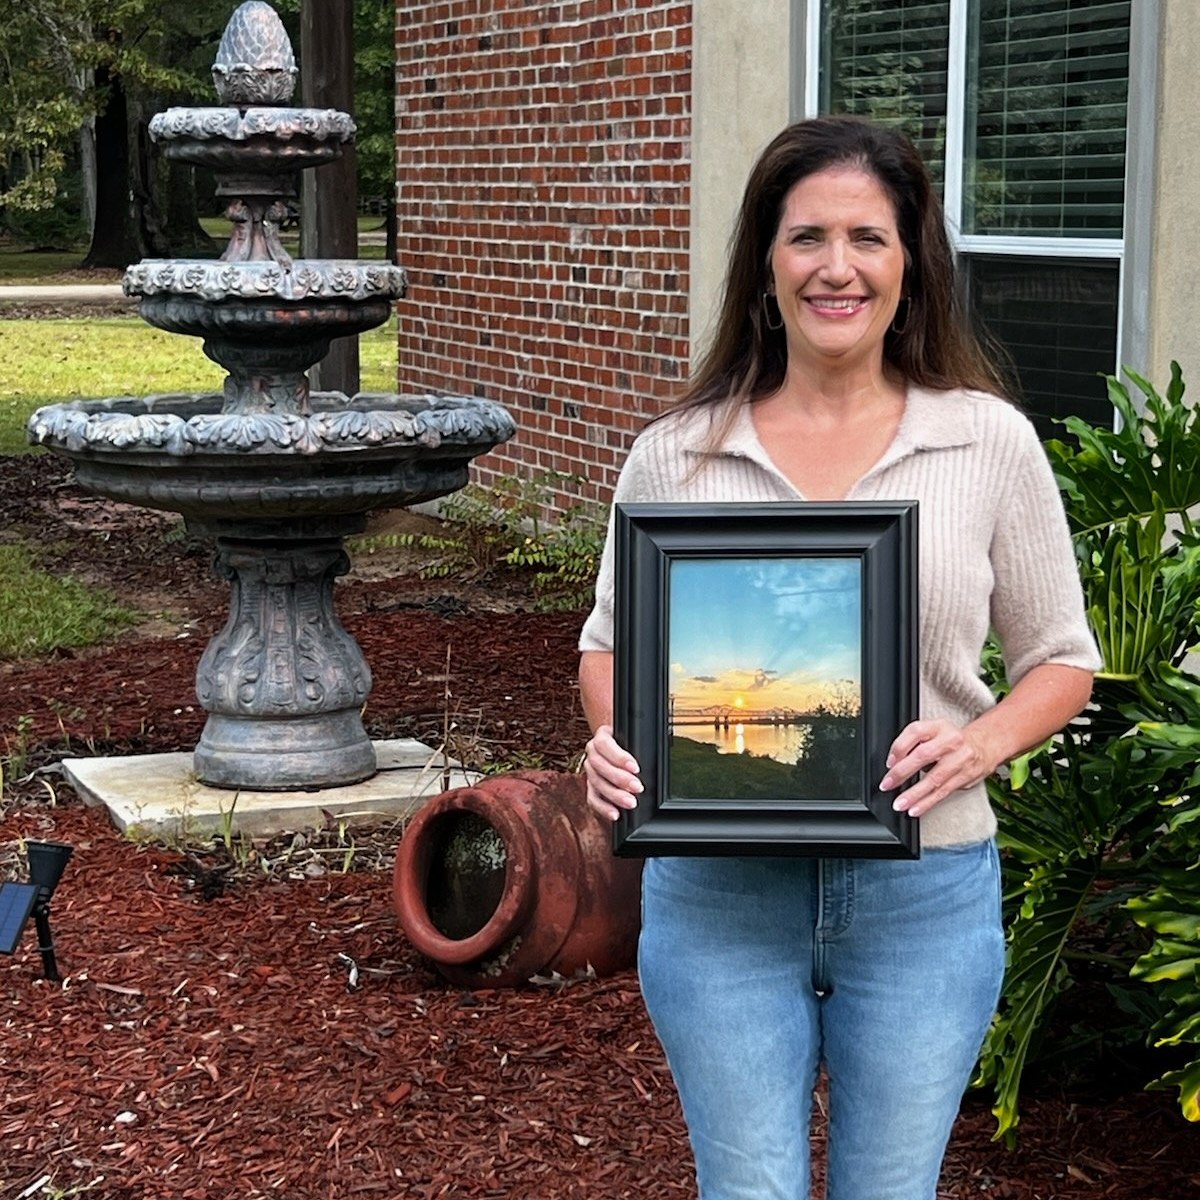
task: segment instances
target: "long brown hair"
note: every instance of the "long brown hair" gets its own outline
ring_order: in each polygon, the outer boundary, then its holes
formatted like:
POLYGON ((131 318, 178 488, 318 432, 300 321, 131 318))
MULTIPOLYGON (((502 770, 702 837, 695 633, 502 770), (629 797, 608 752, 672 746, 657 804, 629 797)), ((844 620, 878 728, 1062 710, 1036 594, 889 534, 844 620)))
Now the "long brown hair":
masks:
POLYGON ((910 306, 898 332, 894 323, 884 336, 884 362, 906 381, 935 390, 970 388, 1002 395, 1008 390, 1002 374, 980 344, 963 313, 941 206, 919 154, 904 133, 856 118, 833 116, 797 122, 784 129, 761 154, 748 180, 731 247, 716 332, 681 398, 680 407, 690 408, 733 399, 758 399, 774 393, 783 384, 787 362, 785 330, 768 328, 763 298, 769 278, 769 259, 787 195, 797 182, 829 167, 851 166, 874 175, 891 199, 907 263, 903 290, 910 306))

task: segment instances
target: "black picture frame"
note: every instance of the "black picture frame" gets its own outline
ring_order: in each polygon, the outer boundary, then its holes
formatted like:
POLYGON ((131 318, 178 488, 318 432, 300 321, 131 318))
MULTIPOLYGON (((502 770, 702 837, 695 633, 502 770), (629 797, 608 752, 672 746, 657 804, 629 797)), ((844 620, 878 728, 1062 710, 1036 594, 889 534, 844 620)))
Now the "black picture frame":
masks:
MULTIPOLYGON (((896 793, 878 791, 890 743, 918 713, 917 502, 846 502, 831 503, 627 503, 615 505, 614 734, 639 762, 643 787, 637 806, 614 822, 614 854, 631 857, 658 855, 803 855, 910 859, 920 857, 919 822, 891 807, 896 793), (747 704, 740 693, 724 706, 726 731, 731 713, 746 714, 735 747, 752 724, 754 736, 800 738, 801 750, 784 779, 787 753, 720 758, 720 706, 680 706, 671 686, 673 642, 688 636, 704 655, 704 639, 720 641, 721 631, 745 629, 747 643, 759 640, 761 610, 749 606, 760 601, 784 613, 773 643, 802 658, 806 638, 815 642, 819 621, 835 613, 849 639, 838 644, 845 663, 859 656, 859 679, 839 682, 849 693, 841 702, 807 700, 807 709, 733 709, 728 703, 747 704), (713 738, 702 744, 697 727, 715 708, 713 738), (838 763, 821 775, 802 760, 838 763), (816 586, 821 575, 838 580, 836 587, 816 586), (821 754, 812 752, 818 732, 823 739, 821 754)), ((750 686, 785 682, 760 668, 750 686)), ((696 688, 721 685, 716 676, 694 676, 696 688)), ((833 695, 834 684, 818 681, 810 694, 833 695)))

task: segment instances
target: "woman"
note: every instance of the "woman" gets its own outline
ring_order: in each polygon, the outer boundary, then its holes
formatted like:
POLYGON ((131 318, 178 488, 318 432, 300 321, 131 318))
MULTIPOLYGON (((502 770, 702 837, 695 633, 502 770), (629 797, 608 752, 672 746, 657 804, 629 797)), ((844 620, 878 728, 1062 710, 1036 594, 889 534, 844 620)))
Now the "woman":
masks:
MULTIPOLYGON (((1002 764, 1060 729, 1086 705, 1098 657, 1088 629, 1064 515, 1051 472, 1030 423, 999 395, 1003 386, 961 317, 941 209, 914 147, 896 132, 849 118, 825 118, 789 126, 764 152, 749 179, 734 240, 716 337, 678 409, 643 432, 630 452, 615 494, 621 501, 919 500, 922 714, 894 737, 881 790, 901 789, 894 807, 921 819, 921 860, 659 858, 646 863, 639 965, 643 994, 681 1095, 703 1200, 809 1198, 808 1124, 818 1071, 824 1065, 829 1081, 828 1200, 933 1200, 944 1147, 997 1000, 1004 955, 995 828, 983 781, 1002 764), (990 626, 1000 638, 1012 689, 997 705, 979 676, 980 652, 990 626)), ((612 735, 612 547, 602 563, 596 605, 581 635, 580 689, 592 730, 585 761, 589 803, 610 820, 638 802, 638 766, 612 735)))

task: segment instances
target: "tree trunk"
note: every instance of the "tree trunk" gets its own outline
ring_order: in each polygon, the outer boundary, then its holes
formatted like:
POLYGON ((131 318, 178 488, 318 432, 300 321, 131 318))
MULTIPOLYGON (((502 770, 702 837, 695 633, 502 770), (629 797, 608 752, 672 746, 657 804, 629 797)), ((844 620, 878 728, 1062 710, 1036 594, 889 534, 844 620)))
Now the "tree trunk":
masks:
MULTIPOLYGON (((354 70, 353 47, 353 0, 303 0, 301 11, 301 89, 305 105, 352 112, 354 70)), ((306 258, 357 258, 357 187, 354 149, 348 145, 334 162, 303 173, 301 216, 301 254, 306 258)), ((356 393, 360 382, 358 340, 355 336, 333 339, 329 354, 310 373, 313 389, 356 393)))
POLYGON ((168 162, 166 172, 166 233, 169 254, 178 257, 213 257, 219 254, 220 248, 215 240, 205 231, 199 220, 194 168, 180 162, 168 162))
POLYGON ((83 217, 89 244, 94 230, 96 213, 97 169, 95 123, 93 118, 82 126, 79 137, 79 151, 83 217))
POLYGON ((158 198, 165 192, 165 181, 160 180, 160 156, 149 135, 149 121, 141 101, 129 103, 128 112, 132 135, 131 144, 130 177, 133 219, 135 223, 137 240, 141 256, 166 257, 169 253, 163 211, 158 198))
POLYGON ((95 138, 97 167, 96 212, 90 249, 82 265, 86 267, 114 267, 123 269, 143 256, 131 208, 129 137, 127 97, 119 75, 112 75, 103 64, 96 69, 97 87, 107 90, 107 101, 95 120, 95 138))

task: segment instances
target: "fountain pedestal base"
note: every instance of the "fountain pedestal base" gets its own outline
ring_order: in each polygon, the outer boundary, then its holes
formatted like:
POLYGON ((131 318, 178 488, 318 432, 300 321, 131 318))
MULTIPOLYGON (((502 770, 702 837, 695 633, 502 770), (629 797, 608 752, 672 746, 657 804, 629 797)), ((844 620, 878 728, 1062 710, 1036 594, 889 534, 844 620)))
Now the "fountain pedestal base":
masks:
POLYGON ((261 790, 334 787, 362 781, 376 772, 375 756, 359 715, 371 689, 371 673, 355 640, 340 623, 333 608, 333 582, 351 566, 339 538, 264 541, 219 537, 214 569, 231 582, 231 608, 227 623, 206 648, 197 669, 197 695, 209 718, 193 758, 200 781, 216 787, 261 790))
POLYGON ((192 757, 198 780, 215 787, 270 791, 339 787, 369 779, 377 770, 376 757, 357 708, 310 717, 256 718, 210 715, 192 757))
POLYGON ((345 787, 285 792, 242 789, 235 793, 197 782, 190 752, 63 760, 64 775, 85 804, 106 807, 115 825, 137 837, 156 837, 171 841, 207 840, 208 836, 238 832, 257 837, 326 826, 331 818, 351 824, 406 820, 436 794, 475 783, 478 777, 431 747, 412 739, 397 739, 373 743, 380 770, 368 781, 345 787))

